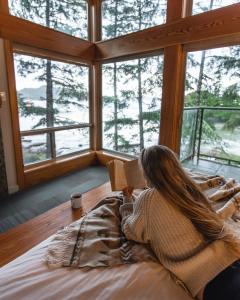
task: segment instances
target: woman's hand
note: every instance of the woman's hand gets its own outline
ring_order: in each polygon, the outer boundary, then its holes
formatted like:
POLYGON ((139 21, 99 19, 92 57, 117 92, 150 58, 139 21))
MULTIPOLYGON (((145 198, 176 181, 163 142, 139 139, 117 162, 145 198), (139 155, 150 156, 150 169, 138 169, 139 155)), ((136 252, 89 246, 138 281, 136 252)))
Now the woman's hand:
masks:
POLYGON ((124 203, 131 202, 133 201, 133 197, 132 192, 133 194, 133 188, 131 187, 125 187, 122 191, 124 198, 124 203))

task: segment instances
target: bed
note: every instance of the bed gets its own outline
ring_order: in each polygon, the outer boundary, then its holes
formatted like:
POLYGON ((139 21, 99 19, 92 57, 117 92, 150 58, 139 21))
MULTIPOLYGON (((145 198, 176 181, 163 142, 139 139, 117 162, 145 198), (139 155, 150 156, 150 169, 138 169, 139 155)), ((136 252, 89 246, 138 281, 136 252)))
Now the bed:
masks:
MULTIPOLYGON (((51 269, 47 266, 45 258, 46 252, 52 242, 57 235, 55 234, 16 259, 4 266, 0 270, 0 300, 7 300, 36 299, 40 300, 51 299, 72 299, 83 299, 119 300, 123 299, 174 300, 187 300, 191 299, 181 286, 178 286, 171 277, 170 273, 158 262, 150 261, 141 262, 110 267, 100 267, 91 269, 71 268, 64 267, 51 269)), ((194 178, 203 182, 202 188, 218 203, 222 199, 237 193, 239 196, 240 185, 231 180, 219 188, 213 185, 214 181, 217 185, 220 180, 206 178, 206 180, 202 180, 202 176, 198 175, 194 178)), ((221 207, 224 203, 216 205, 221 207)))

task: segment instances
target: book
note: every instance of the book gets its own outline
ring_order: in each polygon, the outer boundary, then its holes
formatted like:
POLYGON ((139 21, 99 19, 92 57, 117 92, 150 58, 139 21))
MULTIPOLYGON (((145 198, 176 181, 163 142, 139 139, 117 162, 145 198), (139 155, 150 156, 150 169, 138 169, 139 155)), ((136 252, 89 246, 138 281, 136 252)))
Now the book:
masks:
POLYGON ((143 171, 139 164, 138 159, 136 159, 129 161, 124 162, 120 160, 116 159, 110 161, 107 165, 108 168, 111 185, 112 191, 120 191, 127 187, 131 187, 135 189, 143 189, 147 187, 146 181, 143 174, 143 171))

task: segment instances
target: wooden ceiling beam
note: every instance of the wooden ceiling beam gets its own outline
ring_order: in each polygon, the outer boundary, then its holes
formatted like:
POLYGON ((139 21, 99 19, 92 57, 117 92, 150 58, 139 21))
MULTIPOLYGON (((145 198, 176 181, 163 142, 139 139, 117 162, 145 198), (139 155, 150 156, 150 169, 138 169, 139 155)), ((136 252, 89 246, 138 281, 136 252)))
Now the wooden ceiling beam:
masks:
POLYGON ((32 47, 34 47, 72 56, 74 57, 81 58, 82 62, 91 63, 94 59, 95 48, 94 44, 88 41, 78 38, 69 35, 34 23, 14 16, 9 15, 6 13, 0 12, 0 38, 6 39, 16 43, 32 47))
POLYGON ((195 42, 205 41, 213 39, 227 37, 231 35, 233 36, 240 33, 240 4, 234 4, 229 6, 177 20, 170 23, 157 26, 123 36, 105 41, 97 42, 96 45, 96 58, 98 61, 140 54, 151 52, 162 48, 179 44, 183 44, 183 45, 195 42))

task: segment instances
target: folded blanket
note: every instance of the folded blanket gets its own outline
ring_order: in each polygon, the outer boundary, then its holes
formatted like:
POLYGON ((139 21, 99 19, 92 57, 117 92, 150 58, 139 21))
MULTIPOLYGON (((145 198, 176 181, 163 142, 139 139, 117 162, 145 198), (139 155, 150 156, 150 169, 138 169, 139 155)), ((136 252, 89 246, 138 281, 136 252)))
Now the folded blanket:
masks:
POLYGON ((46 256, 46 261, 49 267, 102 267, 132 263, 140 261, 156 261, 156 257, 148 246, 131 241, 127 241, 121 229, 121 223, 119 211, 119 207, 122 203, 122 197, 107 197, 98 203, 94 209, 77 221, 68 226, 62 230, 58 231, 49 245, 46 256))

